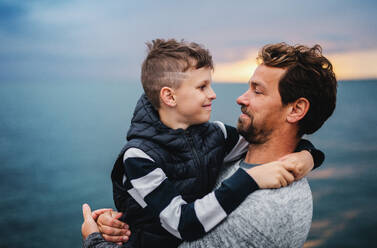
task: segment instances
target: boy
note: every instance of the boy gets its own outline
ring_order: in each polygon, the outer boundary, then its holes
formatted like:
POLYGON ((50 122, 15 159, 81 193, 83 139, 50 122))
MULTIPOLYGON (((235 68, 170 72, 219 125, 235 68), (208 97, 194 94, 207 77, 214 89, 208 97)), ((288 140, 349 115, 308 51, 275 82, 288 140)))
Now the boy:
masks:
MULTIPOLYGON (((149 53, 142 66, 142 82, 145 93, 138 101, 127 137, 128 141, 117 160, 112 173, 114 200, 118 210, 125 213, 123 217, 131 227, 132 233, 130 239, 125 245, 131 247, 150 247, 159 242, 165 247, 176 247, 184 240, 193 240, 199 238, 214 227, 241 203, 247 195, 260 188, 277 188, 291 183, 295 178, 287 171, 280 166, 269 164, 262 166, 257 170, 253 168, 248 170, 239 169, 216 190, 211 192, 224 160, 229 161, 238 159, 246 150, 239 149, 240 144, 245 143, 238 135, 236 129, 225 125, 220 122, 209 123, 212 102, 216 97, 211 87, 212 58, 208 51, 194 43, 178 42, 174 40, 156 40, 149 44, 149 53), (271 168, 278 168, 271 172, 271 168)), ((306 147, 312 150, 312 145, 306 147)), ((309 167, 313 164, 305 164, 309 167)))

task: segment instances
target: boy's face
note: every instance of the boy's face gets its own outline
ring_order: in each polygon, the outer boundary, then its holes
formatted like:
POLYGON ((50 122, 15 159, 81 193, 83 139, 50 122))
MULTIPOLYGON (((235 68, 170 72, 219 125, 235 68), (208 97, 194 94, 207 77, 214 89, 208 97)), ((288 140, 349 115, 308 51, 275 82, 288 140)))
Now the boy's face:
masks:
POLYGON ((177 117, 179 118, 179 122, 187 124, 187 126, 204 123, 209 121, 211 112, 212 105, 212 101, 216 98, 216 94, 211 87, 211 68, 201 68, 199 69, 191 69, 184 74, 188 73, 187 74, 187 78, 183 80, 183 81, 178 89, 175 89, 176 104, 177 117))

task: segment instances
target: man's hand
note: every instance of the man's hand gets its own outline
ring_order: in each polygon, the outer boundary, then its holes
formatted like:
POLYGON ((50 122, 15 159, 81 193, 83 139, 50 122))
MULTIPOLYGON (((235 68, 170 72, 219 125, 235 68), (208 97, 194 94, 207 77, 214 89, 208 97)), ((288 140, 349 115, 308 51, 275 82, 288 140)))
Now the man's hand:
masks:
POLYGON ((254 167, 246 170, 249 175, 253 178, 261 189, 272 188, 277 188, 284 187, 288 185, 294 181, 294 177, 288 170, 284 168, 281 161, 275 161, 269 163, 254 167))
POLYGON ((303 178, 305 176, 313 169, 314 165, 314 163, 312 155, 308 151, 304 150, 303 151, 289 154, 279 159, 283 164, 284 168, 291 172, 295 177, 295 180, 299 180, 303 178))
POLYGON ((100 214, 106 211, 109 211, 109 209, 103 209, 97 210, 92 213, 89 205, 87 204, 83 204, 82 208, 84 221, 81 228, 82 236, 84 240, 91 234, 95 232, 99 232, 99 230, 95 221, 100 214))
POLYGON ((113 211, 106 211, 99 216, 97 222, 99 230, 106 241, 108 241, 120 244, 123 242, 127 242, 131 233, 127 224, 122 222, 118 220, 122 215, 122 213, 120 213, 113 211))

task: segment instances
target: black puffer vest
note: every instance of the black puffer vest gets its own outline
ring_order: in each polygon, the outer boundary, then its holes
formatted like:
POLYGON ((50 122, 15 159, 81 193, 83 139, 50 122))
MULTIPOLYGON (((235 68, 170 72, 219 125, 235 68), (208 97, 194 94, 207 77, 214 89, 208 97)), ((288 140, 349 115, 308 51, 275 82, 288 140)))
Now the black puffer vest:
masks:
MULTIPOLYGON (((167 232, 162 228, 159 222, 158 216, 154 216, 148 206, 143 209, 139 205, 127 192, 122 182, 124 173, 123 155, 126 150, 132 147, 139 148, 149 155, 164 172, 186 202, 191 202, 202 197, 212 191, 226 152, 224 135, 221 130, 216 124, 206 123, 192 126, 185 130, 181 129, 174 130, 165 126, 160 120, 157 112, 148 100, 143 94, 136 106, 127 137, 128 142, 123 148, 115 163, 112 173, 113 191, 115 204, 118 210, 124 213, 123 218, 130 226, 132 233, 130 242, 136 237, 138 232, 142 232, 146 229, 155 234, 166 236, 167 232)), ((160 238, 154 236, 156 243, 160 238)), ((179 242, 175 237, 173 242, 179 242)), ((139 240, 135 243, 143 242, 139 240)), ((141 236, 137 239, 143 239, 141 236)), ((172 237, 169 233, 167 236, 172 237)))

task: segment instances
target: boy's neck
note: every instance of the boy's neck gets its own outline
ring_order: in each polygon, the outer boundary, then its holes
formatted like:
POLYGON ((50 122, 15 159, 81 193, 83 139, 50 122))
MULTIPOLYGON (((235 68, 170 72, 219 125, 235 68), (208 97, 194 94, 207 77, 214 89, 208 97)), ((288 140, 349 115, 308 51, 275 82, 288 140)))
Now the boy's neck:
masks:
POLYGON ((172 129, 181 129, 185 130, 190 126, 186 123, 179 122, 179 119, 178 121, 175 114, 173 111, 169 111, 169 109, 164 108, 160 108, 158 111, 160 120, 164 125, 172 129))

